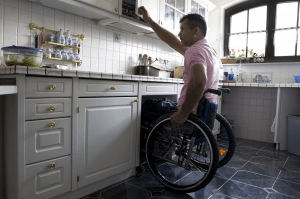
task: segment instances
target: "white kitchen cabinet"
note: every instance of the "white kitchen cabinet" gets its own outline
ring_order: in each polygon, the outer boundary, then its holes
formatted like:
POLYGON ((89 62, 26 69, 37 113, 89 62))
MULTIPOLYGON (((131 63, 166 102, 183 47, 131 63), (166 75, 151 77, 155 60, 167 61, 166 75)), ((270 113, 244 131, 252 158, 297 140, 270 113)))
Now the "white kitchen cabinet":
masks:
POLYGON ((155 22, 160 24, 160 0, 150 0, 152 1, 146 0, 137 0, 136 3, 136 12, 138 15, 138 11, 137 11, 139 7, 143 6, 147 9, 150 16, 155 22))
POLYGON ((100 0, 102 1, 96 0, 78 0, 76 1, 86 4, 94 6, 92 7, 97 7, 101 9, 102 9, 115 13, 119 13, 119 10, 121 10, 120 5, 120 1, 123 1, 121 0, 100 0))
POLYGON ((78 188, 82 187, 135 167, 135 157, 137 130, 137 108, 136 97, 115 97, 113 98, 92 98, 78 99, 78 104, 80 111, 78 118, 78 175, 79 177, 78 188))

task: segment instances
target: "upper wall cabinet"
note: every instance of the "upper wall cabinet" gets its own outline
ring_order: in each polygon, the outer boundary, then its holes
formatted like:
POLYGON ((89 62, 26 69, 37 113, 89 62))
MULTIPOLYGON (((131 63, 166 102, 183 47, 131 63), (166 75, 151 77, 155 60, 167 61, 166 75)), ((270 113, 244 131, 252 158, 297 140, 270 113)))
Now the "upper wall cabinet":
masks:
POLYGON ((147 9, 150 16, 156 23, 160 23, 160 0, 150 0, 152 1, 146 0, 137 0, 136 3, 136 13, 138 13, 138 11, 137 11, 139 7, 143 6, 147 9))
POLYGON ((96 0, 74 0, 88 5, 90 5, 106 10, 111 12, 114 13, 118 14, 121 9, 120 6, 120 0, 100 0, 102 1, 96 0))

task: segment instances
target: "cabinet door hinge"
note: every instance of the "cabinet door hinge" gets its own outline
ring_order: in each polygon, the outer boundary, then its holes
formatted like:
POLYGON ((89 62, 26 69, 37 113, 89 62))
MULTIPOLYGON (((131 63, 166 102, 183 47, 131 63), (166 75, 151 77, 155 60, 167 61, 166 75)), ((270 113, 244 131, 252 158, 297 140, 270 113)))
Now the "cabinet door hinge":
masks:
POLYGON ((78 107, 78 113, 80 113, 80 107, 78 107))
POLYGON ((77 182, 79 182, 79 176, 77 176, 77 182))

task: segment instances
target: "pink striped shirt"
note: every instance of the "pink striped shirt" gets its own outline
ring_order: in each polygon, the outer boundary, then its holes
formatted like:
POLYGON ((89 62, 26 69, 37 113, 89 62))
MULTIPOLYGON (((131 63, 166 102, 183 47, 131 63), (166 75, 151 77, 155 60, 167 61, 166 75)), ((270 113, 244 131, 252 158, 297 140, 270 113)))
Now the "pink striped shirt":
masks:
MULTIPOLYGON (((184 85, 181 91, 179 101, 177 106, 179 111, 184 101, 187 89, 191 76, 190 72, 192 67, 197 64, 204 65, 207 78, 207 81, 205 86, 204 91, 208 89, 217 89, 219 80, 219 68, 220 60, 218 55, 214 49, 208 44, 206 39, 202 39, 197 42, 187 49, 184 56, 184 64, 183 77, 184 85)), ((206 98, 212 102, 216 102, 218 97, 214 94, 207 93, 206 98)), ((193 111, 197 111, 198 103, 193 109, 193 111)))

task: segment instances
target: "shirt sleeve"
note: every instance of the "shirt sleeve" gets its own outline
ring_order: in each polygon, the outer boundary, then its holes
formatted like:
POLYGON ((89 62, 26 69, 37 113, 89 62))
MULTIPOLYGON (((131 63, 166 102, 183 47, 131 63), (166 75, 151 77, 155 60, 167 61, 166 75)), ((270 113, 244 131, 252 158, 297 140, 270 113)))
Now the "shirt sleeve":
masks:
POLYGON ((193 66, 197 64, 200 64, 204 66, 206 68, 207 68, 207 64, 205 59, 203 55, 202 54, 198 52, 195 52, 191 54, 189 66, 190 66, 190 70, 192 67, 193 66))

